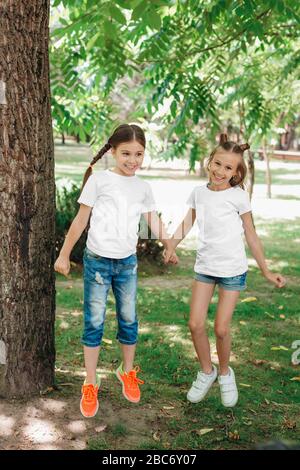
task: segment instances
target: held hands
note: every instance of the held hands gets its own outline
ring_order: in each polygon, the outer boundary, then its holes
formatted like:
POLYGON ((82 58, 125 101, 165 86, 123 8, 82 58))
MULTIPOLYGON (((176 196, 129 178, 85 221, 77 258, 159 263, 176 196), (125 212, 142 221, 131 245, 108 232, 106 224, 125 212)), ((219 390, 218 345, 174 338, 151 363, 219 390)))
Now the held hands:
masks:
POLYGON ((179 261, 174 249, 171 239, 167 243, 167 245, 163 252, 164 263, 167 264, 178 264, 179 261))
POLYGON ((69 258, 61 255, 59 255, 54 265, 54 269, 55 271, 60 273, 67 277, 69 277, 68 276, 70 269, 70 262, 69 258))
POLYGON ((164 263, 167 264, 178 264, 179 261, 177 256, 174 250, 171 250, 165 249, 163 252, 164 263))
POLYGON ((276 285, 277 288, 281 288, 285 286, 286 282, 286 280, 281 274, 277 273, 273 273, 270 271, 266 271, 268 272, 264 273, 264 277, 269 281, 276 285))

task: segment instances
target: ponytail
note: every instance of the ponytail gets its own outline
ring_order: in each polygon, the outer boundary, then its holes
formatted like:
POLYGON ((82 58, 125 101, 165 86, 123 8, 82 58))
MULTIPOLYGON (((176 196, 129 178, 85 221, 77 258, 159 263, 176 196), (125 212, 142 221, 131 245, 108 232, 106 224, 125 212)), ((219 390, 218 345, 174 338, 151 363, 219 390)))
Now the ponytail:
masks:
POLYGON ((224 146, 225 143, 229 141, 228 140, 227 134, 221 133, 223 134, 220 134, 219 140, 219 144, 220 146, 224 146))

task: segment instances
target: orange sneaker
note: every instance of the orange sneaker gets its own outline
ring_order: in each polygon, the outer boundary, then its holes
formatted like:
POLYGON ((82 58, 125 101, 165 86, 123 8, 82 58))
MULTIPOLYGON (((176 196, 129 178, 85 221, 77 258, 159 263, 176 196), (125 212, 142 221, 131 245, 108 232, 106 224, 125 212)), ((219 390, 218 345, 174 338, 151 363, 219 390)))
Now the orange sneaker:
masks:
POLYGON ((123 371, 123 362, 116 371, 116 375, 122 384, 122 392, 125 398, 131 402, 136 403, 140 401, 140 393, 139 384, 144 384, 144 381, 137 378, 137 373, 140 372, 140 368, 137 366, 128 373, 123 371))
POLYGON ((80 410, 83 416, 87 418, 91 418, 95 416, 97 412, 99 407, 98 397, 98 392, 100 383, 97 378, 97 383, 95 386, 92 384, 88 384, 84 383, 82 387, 82 397, 80 403, 80 410))

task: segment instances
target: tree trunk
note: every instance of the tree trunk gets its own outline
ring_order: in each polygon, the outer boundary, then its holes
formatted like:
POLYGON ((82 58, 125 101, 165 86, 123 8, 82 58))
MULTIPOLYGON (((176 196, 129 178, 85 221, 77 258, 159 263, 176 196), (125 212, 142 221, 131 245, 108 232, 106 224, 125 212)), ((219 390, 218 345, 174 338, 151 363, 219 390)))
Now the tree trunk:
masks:
POLYGON ((263 151, 264 159, 266 163, 266 176, 267 192, 267 196, 270 200, 271 196, 271 177, 270 162, 269 155, 267 149, 267 145, 266 141, 264 141, 263 146, 263 151))
POLYGON ((205 169, 204 158, 201 158, 200 161, 200 171, 199 176, 202 178, 206 178, 207 176, 206 170, 205 169))
POLYGON ((252 198, 253 190, 255 179, 255 170, 253 154, 250 150, 247 151, 248 157, 248 171, 249 189, 249 193, 250 199, 252 198))
POLYGON ((55 347, 54 342, 55 295, 55 277, 53 268, 55 253, 55 193, 54 170, 54 149, 51 118, 48 51, 49 31, 49 0, 1 0, 0 7, 0 210, 1 245, 0 258, 0 395, 6 397, 22 397, 36 394, 54 384, 55 347))

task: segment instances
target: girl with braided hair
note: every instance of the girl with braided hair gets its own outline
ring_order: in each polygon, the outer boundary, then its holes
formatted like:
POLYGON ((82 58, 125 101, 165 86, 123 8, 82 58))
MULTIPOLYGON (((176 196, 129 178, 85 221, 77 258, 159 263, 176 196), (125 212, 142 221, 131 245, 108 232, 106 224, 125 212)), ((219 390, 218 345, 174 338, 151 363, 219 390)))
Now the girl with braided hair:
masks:
MULTIPOLYGON (((222 134, 218 145, 208 158, 207 167, 209 182, 204 185, 195 187, 187 201, 190 208, 185 218, 173 236, 173 250, 187 234, 196 219, 199 230, 199 241, 194 269, 195 273, 192 291, 189 325, 193 342, 202 370, 198 372, 197 377, 187 395, 187 399, 193 403, 201 402, 217 377, 217 370, 211 360, 210 347, 205 326, 207 311, 217 283, 219 287, 219 295, 214 327, 219 364, 219 382, 222 402, 225 407, 234 407, 238 400, 238 394, 234 371, 229 365, 231 345, 230 330, 230 322, 241 290, 245 290, 248 265, 242 236, 244 232, 246 241, 264 276, 279 288, 283 287, 286 281, 282 275, 270 272, 266 263, 261 243, 254 228, 249 197, 243 186, 247 171, 243 156, 244 151, 249 148, 248 144, 239 145, 227 139, 226 134, 222 134)), ((166 263, 173 252, 166 251, 164 255, 166 263)))
MULTIPOLYGON (((160 239, 169 253, 171 247, 166 230, 156 212, 154 199, 150 185, 134 174, 142 165, 146 143, 144 132, 139 126, 124 124, 116 128, 111 136, 92 161, 84 176, 81 194, 78 200, 80 208, 69 230, 59 256, 54 266, 55 270, 67 276, 70 269, 69 257, 72 249, 86 227, 91 216, 86 245, 83 258, 84 272, 84 328, 82 339, 86 371, 86 378, 82 388, 82 396, 79 408, 84 417, 93 417, 97 413, 99 405, 98 399, 99 381, 96 370, 103 332, 108 292, 112 288, 115 297, 118 326, 117 338, 122 351, 123 361, 115 372, 122 385, 122 391, 125 398, 136 404, 140 399, 139 385, 145 383, 137 377, 139 367, 133 367, 138 331, 138 323, 136 311, 137 269, 136 247, 138 239, 138 227, 142 213, 153 234, 160 239), (115 161, 114 168, 92 173, 93 165, 110 149, 115 161)), ((176 255, 170 255, 171 263, 177 263, 176 255)))

